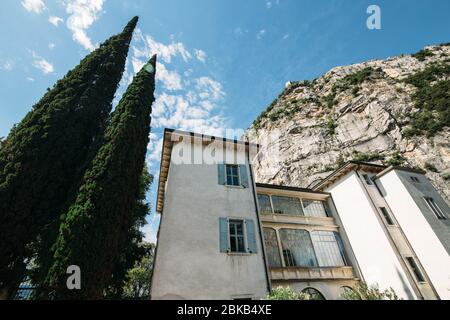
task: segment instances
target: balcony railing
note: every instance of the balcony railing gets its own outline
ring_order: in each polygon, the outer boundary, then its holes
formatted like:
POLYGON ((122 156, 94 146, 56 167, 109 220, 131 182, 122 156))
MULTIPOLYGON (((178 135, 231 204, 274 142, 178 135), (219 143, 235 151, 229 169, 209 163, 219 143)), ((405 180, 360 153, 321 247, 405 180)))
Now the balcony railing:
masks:
POLYGON ((356 277, 353 268, 350 266, 345 266, 343 267, 292 267, 270 268, 270 274, 271 280, 309 280, 350 279, 355 279, 356 277))

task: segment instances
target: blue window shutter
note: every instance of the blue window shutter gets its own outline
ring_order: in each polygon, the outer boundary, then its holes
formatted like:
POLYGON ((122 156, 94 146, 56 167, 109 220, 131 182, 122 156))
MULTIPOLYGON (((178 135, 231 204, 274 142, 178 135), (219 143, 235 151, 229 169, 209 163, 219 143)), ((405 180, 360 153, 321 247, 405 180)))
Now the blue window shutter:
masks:
POLYGON ((219 164, 217 165, 218 173, 218 182, 220 185, 224 185, 226 184, 225 169, 225 165, 223 164, 219 164))
POLYGON ((247 166, 245 165, 239 165, 240 175, 240 183, 244 188, 248 188, 249 187, 249 183, 247 171, 247 166))
POLYGON ((219 235, 220 241, 220 252, 229 252, 230 248, 229 247, 228 223, 228 219, 226 218, 219 218, 219 227, 220 237, 219 235))
POLYGON ((246 219, 245 221, 247 237, 248 251, 250 253, 257 253, 257 246, 256 239, 255 226, 254 221, 249 219, 246 219))

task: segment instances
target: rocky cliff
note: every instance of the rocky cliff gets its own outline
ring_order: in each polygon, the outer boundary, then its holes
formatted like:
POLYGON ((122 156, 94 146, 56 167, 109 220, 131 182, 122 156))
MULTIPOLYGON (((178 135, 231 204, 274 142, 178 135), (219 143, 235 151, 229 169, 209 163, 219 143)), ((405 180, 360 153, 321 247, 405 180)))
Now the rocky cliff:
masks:
POLYGON ((258 181, 263 182, 307 187, 326 176, 346 161, 355 160, 397 165, 405 165, 423 169, 436 188, 449 200, 450 193, 450 44, 427 47, 413 55, 404 55, 384 60, 376 60, 348 66, 336 67, 314 81, 287 82, 285 89, 273 103, 256 119, 247 133, 249 140, 271 145, 268 151, 261 154, 255 169, 258 181), (266 137, 277 137, 267 144, 266 137))

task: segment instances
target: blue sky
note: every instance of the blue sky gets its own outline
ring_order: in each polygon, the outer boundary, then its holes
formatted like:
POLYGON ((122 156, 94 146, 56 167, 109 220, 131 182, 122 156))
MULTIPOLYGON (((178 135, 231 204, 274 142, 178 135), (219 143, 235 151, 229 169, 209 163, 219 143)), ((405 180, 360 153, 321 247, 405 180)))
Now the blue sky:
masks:
MULTIPOLYGON (((258 114, 278 95, 288 80, 314 79, 335 66, 415 52, 427 45, 450 41, 450 0, 411 1, 403 0, 392 1, 338 0, 331 1, 281 0, 30 0, 1 0, 0 5, 0 119, 0 137, 7 135, 13 124, 19 122, 44 93, 51 86, 103 40, 120 31, 131 17, 139 14, 140 20, 130 51, 128 64, 116 102, 136 71, 153 52, 159 54, 158 77, 148 160, 152 173, 157 175, 158 163, 161 146, 161 132, 164 127, 169 127, 220 135, 225 128, 247 128, 258 114), (372 3, 381 8, 382 30, 370 30, 366 28, 367 8, 372 3)), ((159 218, 152 213, 145 231, 148 239, 154 240, 159 218)), ((154 203, 155 184, 149 197, 154 203)))

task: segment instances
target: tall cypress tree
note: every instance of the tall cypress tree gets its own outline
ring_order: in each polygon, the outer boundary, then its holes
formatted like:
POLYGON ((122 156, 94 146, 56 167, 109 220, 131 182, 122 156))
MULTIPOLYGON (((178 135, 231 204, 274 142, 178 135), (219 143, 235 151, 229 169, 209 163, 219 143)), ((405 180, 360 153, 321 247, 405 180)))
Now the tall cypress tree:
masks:
POLYGON ((112 37, 85 58, 50 90, 44 96, 12 131, 2 145, 0 154, 0 289, 16 284, 23 276, 24 266, 24 258, 28 256, 27 247, 38 235, 42 227, 57 218, 67 203, 73 185, 82 179, 87 158, 103 133, 111 108, 114 95, 122 76, 132 34, 139 18, 134 17, 121 33, 112 37))
POLYGON ((111 281, 113 271, 119 260, 127 241, 128 231, 132 228, 134 207, 139 196, 140 179, 145 163, 146 149, 149 141, 151 106, 154 100, 156 55, 150 60, 135 77, 113 113, 111 120, 105 131, 103 144, 85 174, 75 202, 69 209, 61 225, 57 241, 53 265, 47 278, 47 284, 52 289, 50 297, 58 299, 65 298, 100 299, 111 281), (69 265, 76 265, 80 267, 82 276, 81 290, 68 290, 66 286, 67 275, 66 271, 69 265))

